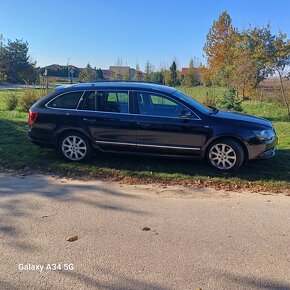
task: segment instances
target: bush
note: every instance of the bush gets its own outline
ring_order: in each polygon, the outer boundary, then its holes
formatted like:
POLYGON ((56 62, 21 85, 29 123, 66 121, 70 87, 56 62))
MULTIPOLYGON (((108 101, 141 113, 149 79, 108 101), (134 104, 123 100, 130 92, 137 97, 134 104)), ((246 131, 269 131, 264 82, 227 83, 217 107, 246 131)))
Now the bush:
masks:
POLYGON ((203 103, 205 105, 211 107, 216 107, 217 105, 217 100, 215 96, 208 96, 208 95, 204 98, 203 103))
POLYGON ((243 111, 242 104, 241 106, 242 100, 236 97, 236 90, 232 88, 231 88, 224 93, 223 99, 221 102, 221 107, 229 110, 242 111, 243 111))
POLYGON ((16 95, 12 93, 13 94, 7 94, 4 99, 6 107, 6 109, 10 111, 15 110, 16 106, 17 108, 18 102, 18 97, 16 95))
POLYGON ((30 90, 25 90, 22 99, 21 97, 20 106, 22 111, 27 112, 29 109, 35 102, 41 98, 41 93, 39 92, 35 89, 28 89, 30 90))

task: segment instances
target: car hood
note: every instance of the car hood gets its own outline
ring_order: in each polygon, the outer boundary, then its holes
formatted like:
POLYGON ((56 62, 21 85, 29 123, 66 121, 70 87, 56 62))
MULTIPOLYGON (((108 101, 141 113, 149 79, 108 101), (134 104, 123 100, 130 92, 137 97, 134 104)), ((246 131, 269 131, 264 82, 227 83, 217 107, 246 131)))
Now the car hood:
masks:
POLYGON ((261 118, 250 115, 238 113, 221 111, 218 111, 218 112, 210 116, 216 117, 214 118, 219 118, 232 120, 248 122, 254 123, 265 126, 272 127, 272 123, 266 119, 261 118))

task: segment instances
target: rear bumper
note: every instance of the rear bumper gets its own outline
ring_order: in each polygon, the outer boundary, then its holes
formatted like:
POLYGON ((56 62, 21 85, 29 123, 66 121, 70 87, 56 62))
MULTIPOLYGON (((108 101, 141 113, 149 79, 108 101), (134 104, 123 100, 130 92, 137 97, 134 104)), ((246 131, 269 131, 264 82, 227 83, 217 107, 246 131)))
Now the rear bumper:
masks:
POLYGON ((46 141, 36 139, 31 137, 32 136, 27 135, 29 136, 27 137, 29 141, 38 146, 46 148, 53 148, 55 147, 54 144, 48 143, 50 142, 44 142, 46 141))

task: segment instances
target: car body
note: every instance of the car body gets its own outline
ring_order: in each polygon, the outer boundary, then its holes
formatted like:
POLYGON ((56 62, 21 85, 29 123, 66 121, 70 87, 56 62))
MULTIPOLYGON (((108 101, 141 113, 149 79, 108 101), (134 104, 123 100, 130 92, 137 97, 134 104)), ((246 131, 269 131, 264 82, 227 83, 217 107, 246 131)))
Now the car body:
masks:
POLYGON ((247 160, 268 158, 274 156, 277 139, 274 129, 270 121, 249 115, 220 111, 214 108, 208 108, 174 88, 155 84, 131 82, 95 82, 60 87, 38 101, 30 109, 28 139, 39 146, 56 148, 67 160, 78 162, 89 158, 94 150, 105 152, 128 154, 137 154, 153 156, 164 156, 207 159, 212 166, 223 171, 230 171, 238 168, 247 160))

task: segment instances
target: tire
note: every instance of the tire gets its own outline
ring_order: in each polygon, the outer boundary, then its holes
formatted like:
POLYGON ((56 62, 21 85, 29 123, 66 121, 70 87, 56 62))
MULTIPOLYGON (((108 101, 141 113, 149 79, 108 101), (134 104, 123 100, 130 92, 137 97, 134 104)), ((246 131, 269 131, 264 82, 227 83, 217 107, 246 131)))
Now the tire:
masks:
POLYGON ((210 144, 208 148, 206 156, 208 161, 210 165, 219 170, 223 172, 228 172, 237 170, 244 162, 244 153, 243 149, 239 143, 235 141, 230 139, 224 138, 225 139, 220 139, 210 144))
POLYGON ((86 137, 85 138, 82 134, 75 132, 70 132, 61 137, 59 142, 58 145, 58 152, 60 156, 71 162, 79 162, 84 161, 88 159, 92 156, 92 149, 90 144, 86 137))

